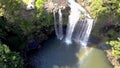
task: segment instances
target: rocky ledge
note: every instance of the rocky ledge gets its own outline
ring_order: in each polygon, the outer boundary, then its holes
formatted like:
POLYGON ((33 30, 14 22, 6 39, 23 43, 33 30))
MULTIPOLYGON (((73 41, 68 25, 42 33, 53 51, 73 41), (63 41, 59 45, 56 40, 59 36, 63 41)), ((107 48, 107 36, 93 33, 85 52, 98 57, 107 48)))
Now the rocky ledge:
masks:
POLYGON ((57 12, 59 8, 60 9, 65 9, 67 6, 67 0, 48 0, 45 5, 45 9, 46 8, 48 12, 57 12))

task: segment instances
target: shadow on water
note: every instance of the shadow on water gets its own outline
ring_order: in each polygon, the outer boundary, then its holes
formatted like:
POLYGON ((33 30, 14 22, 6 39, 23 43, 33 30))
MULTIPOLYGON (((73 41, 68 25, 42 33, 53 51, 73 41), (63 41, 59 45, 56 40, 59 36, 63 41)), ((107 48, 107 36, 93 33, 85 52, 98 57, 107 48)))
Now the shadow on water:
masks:
POLYGON ((38 51, 39 52, 35 54, 31 59, 31 63, 32 63, 34 68, 62 68, 60 67, 67 68, 65 67, 70 68, 78 68, 74 66, 77 64, 78 60, 77 56, 76 55, 76 54, 79 50, 80 47, 79 46, 74 44, 68 45, 67 45, 62 41, 58 40, 54 38, 52 39, 51 39, 44 44, 42 48, 38 51))

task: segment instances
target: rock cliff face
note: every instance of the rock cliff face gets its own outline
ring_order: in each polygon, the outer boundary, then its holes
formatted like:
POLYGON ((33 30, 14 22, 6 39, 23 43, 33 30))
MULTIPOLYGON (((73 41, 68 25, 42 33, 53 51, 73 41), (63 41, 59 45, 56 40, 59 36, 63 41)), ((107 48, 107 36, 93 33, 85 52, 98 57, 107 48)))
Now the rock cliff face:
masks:
POLYGON ((26 8, 28 10, 35 9, 35 4, 36 0, 29 0, 28 3, 28 4, 26 8))
POLYGON ((57 12, 59 8, 60 9, 65 9, 67 6, 67 0, 48 0, 46 3, 45 8, 46 8, 48 12, 57 12))

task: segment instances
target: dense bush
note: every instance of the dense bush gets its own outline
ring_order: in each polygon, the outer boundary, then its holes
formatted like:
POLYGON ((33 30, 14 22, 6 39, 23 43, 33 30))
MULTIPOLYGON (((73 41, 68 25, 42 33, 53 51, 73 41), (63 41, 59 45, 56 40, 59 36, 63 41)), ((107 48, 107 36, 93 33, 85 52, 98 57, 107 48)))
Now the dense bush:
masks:
POLYGON ((99 33, 95 35, 98 35, 103 38, 112 39, 117 39, 115 38, 120 37, 120 22, 119 24, 120 20, 119 17, 120 19, 120 7, 119 9, 120 5, 120 1, 116 0, 92 0, 91 7, 91 12, 92 16, 96 19, 96 25, 94 31, 94 33, 99 33))
MULTIPOLYGON (((107 44, 109 44, 112 48, 112 53, 114 57, 118 60, 118 64, 120 61, 119 62, 120 58, 120 38, 116 39, 118 40, 115 40, 107 42, 107 44)), ((113 68, 120 68, 120 66, 116 66, 113 68)))
POLYGON ((119 12, 120 14, 120 7, 119 9, 120 5, 120 2, 117 0, 99 0, 95 1, 97 0, 92 0, 91 9, 93 16, 99 18, 97 17, 102 16, 104 18, 110 18, 118 20, 119 18, 118 17, 120 16, 119 12))
POLYGON ((28 3, 26 2, 30 0, 8 0, 10 1, 6 0, 0 0, 0 39, 1 39, 3 43, 8 44, 6 45, 10 46, 10 49, 13 48, 13 50, 17 51, 21 51, 28 43, 34 42, 36 38, 38 38, 41 40, 37 40, 40 42, 47 39, 47 35, 52 34, 50 33, 54 30, 53 28, 55 27, 50 27, 54 25, 53 24, 52 15, 47 13, 44 8, 44 3, 45 5, 46 0, 36 0, 35 7, 35 9, 33 10, 27 10, 25 9, 27 4, 28 3))
MULTIPOLYGON (((39 46, 42 41, 47 39, 48 35, 50 35, 54 29, 53 24, 52 15, 47 13, 44 8, 44 3, 45 5, 46 0, 36 0, 35 7, 35 9, 33 10, 27 10, 25 9, 27 4, 29 0, 0 0, 0 41, 7 45, 1 45, 0 43, 0 68, 23 68, 23 60, 20 56, 19 53, 23 53, 23 49, 28 49, 29 45, 31 45, 31 46, 35 45, 39 46), (9 48, 7 47, 8 45, 9 47, 9 48), (14 51, 16 52, 13 52, 14 51)), ((35 47, 37 46, 34 46, 35 47)))
POLYGON ((19 54, 20 53, 10 51, 9 47, 4 44, 0 44, 0 68, 23 68, 23 60, 19 54))
POLYGON ((26 40, 23 32, 22 29, 21 30, 19 26, 15 26, 9 23, 4 17, 0 17, 0 39, 1 41, 11 47, 9 48, 16 51, 22 51, 23 50, 25 46, 24 47, 25 42, 24 44, 25 40, 26 40))
POLYGON ((112 52, 117 59, 120 59, 120 38, 116 39, 118 40, 111 41, 107 43, 110 44, 112 47, 112 52))
MULTIPOLYGON (((33 32, 32 30, 38 29, 39 29, 40 32, 40 27, 41 29, 43 25, 44 26, 49 27, 47 26, 51 25, 52 20, 52 16, 51 14, 47 14, 44 9, 44 5, 46 1, 47 0, 37 0, 35 6, 37 7, 33 10, 26 10, 26 4, 25 0, 8 0, 10 1, 5 0, 4 2, 4 0, 0 0, 0 8, 1 6, 0 11, 1 16, 3 16, 7 19, 10 24, 21 28, 24 32, 22 32, 26 35, 27 35, 33 32), (37 28, 36 27, 37 24, 37 28)), ((26 1, 30 1, 28 0, 26 0, 26 1)), ((35 31, 37 32, 39 30, 35 31)))

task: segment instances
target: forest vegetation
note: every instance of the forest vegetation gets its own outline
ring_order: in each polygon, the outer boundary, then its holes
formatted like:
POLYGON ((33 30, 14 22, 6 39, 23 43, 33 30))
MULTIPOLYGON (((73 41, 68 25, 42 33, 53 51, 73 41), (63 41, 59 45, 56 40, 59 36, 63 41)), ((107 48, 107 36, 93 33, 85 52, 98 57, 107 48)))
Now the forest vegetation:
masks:
MULTIPOLYGON (((24 62, 23 61, 23 54, 26 48, 28 51, 32 46, 32 44, 39 45, 40 45, 40 43, 44 41, 51 35, 54 30, 53 19, 52 13, 47 13, 47 12, 44 7, 45 4, 47 0, 36 0, 35 5, 35 9, 31 10, 27 10, 25 9, 27 4, 29 0, 0 0, 0 68, 8 68, 6 67, 15 68, 22 68, 24 62)), ((100 38, 105 39, 107 43, 111 48, 111 52, 115 58, 119 63, 120 65, 120 18, 120 1, 118 0, 90 0, 92 1, 84 0, 79 0, 84 3, 85 3, 86 6, 89 6, 89 12, 93 18, 94 18, 96 23, 93 31, 92 32, 93 35, 100 38)), ((115 68, 120 68, 120 66, 118 65, 116 66, 115 64, 115 68)), ((40 47, 38 46, 33 46, 35 48, 40 47)))

